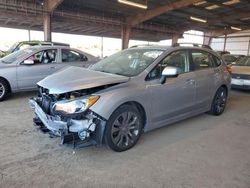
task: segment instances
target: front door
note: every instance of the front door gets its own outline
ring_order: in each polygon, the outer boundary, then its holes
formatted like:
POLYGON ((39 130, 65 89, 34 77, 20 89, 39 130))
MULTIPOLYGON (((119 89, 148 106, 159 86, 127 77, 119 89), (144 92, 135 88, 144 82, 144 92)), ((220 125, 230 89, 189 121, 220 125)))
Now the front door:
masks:
POLYGON ((194 72, 190 72, 188 52, 183 50, 173 52, 169 55, 150 72, 147 79, 148 81, 147 87, 148 87, 151 93, 152 99, 152 118, 151 120, 154 126, 153 128, 163 126, 177 118, 185 115, 192 112, 195 104, 195 84, 196 76, 194 72), (169 78, 163 85, 159 81, 163 69, 168 66, 170 66, 179 68, 179 76, 175 78, 169 78))
POLYGON ((38 82, 56 71, 57 71, 57 66, 58 66, 57 62, 57 58, 58 50, 56 49, 48 49, 50 50, 45 50, 38 52, 34 54, 28 58, 26 59, 33 60, 35 64, 29 65, 25 65, 22 61, 17 67, 17 77, 18 85, 19 89, 25 89, 23 90, 30 89, 35 89, 36 87, 37 82, 38 82))

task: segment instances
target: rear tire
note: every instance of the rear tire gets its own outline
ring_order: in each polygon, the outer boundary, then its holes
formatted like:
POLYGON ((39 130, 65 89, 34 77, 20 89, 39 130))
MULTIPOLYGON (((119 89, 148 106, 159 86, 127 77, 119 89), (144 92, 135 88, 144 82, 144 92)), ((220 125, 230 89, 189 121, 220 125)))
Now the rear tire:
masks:
POLYGON ((226 106, 227 100, 227 91, 225 87, 220 87, 217 91, 215 95, 212 103, 211 108, 209 112, 210 114, 218 116, 222 114, 224 111, 226 106))
POLYGON ((4 79, 0 79, 0 102, 5 100, 8 96, 10 91, 9 87, 7 83, 4 79))
POLYGON ((107 122, 104 138, 105 138, 105 142, 108 146, 108 147, 114 151, 119 152, 125 151, 133 147, 138 141, 140 137, 142 132, 143 124, 142 116, 136 108, 130 105, 123 105, 113 112, 113 113, 107 122))

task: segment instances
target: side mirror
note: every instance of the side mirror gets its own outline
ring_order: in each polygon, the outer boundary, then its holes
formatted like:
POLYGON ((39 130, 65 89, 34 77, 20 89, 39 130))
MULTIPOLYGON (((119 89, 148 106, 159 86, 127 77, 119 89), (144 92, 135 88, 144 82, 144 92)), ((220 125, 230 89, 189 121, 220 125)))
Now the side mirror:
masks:
POLYGON ((25 59, 27 60, 24 60, 23 64, 26 65, 33 65, 34 63, 34 61, 29 59, 25 59))
POLYGON ((167 78, 171 78, 178 77, 179 71, 180 73, 179 68, 175 67, 167 67, 165 68, 164 69, 162 73, 161 80, 160 78, 160 83, 163 84, 165 83, 167 78))

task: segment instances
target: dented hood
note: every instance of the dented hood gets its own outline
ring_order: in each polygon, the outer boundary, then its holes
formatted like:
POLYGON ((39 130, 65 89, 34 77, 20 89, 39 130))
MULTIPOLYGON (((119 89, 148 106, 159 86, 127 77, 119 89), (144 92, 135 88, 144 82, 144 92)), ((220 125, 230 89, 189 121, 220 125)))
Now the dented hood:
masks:
POLYGON ((49 76, 37 83, 40 86, 44 88, 48 89, 50 94, 60 94, 78 90, 87 89, 105 85, 109 84, 113 84, 127 82, 129 79, 129 77, 122 76, 111 74, 95 71, 83 68, 75 67, 69 67, 65 69, 49 76))

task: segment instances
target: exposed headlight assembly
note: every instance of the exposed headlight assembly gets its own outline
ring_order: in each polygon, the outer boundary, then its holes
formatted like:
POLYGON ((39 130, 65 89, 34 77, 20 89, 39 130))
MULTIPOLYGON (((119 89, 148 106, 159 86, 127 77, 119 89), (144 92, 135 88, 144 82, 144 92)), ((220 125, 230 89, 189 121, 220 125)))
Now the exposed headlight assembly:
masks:
POLYGON ((55 103, 54 108, 55 111, 60 112, 67 114, 74 114, 81 113, 88 109, 89 108, 94 104, 96 103, 99 98, 99 96, 89 96, 87 97, 81 98, 77 98, 73 100, 68 100, 62 101, 55 103))

